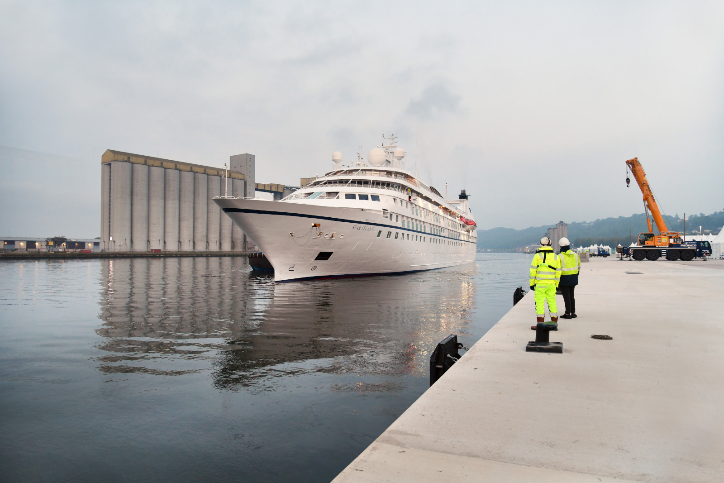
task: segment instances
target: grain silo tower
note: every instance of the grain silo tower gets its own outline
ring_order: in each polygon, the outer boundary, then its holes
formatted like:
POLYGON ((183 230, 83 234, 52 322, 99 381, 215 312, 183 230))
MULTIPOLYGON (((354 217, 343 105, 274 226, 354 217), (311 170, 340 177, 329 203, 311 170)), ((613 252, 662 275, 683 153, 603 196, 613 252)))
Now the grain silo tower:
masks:
MULTIPOLYGON (((102 157, 101 218, 101 251, 172 251, 244 251, 246 242, 244 233, 210 200, 227 192, 223 169, 111 150, 107 150, 102 157)), ((255 156, 250 154, 231 156, 231 169, 228 173, 228 195, 253 197, 255 188, 254 173, 255 156)))
POLYGON ((559 240, 564 237, 567 238, 568 234, 567 224, 563 221, 559 221, 559 223, 554 227, 547 230, 546 236, 551 240, 552 244, 552 249, 556 252, 560 252, 559 240))

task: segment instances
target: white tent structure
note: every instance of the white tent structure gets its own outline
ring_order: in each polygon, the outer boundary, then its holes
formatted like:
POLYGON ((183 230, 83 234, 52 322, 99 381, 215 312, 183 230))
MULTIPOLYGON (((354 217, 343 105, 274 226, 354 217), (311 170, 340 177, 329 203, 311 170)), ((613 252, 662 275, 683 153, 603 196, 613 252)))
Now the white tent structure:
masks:
POLYGON ((712 258, 717 259, 724 258, 724 226, 720 231, 718 235, 712 240, 710 242, 712 249, 712 258))
POLYGON ((716 237, 716 235, 709 234, 705 235, 687 235, 686 238, 687 241, 709 241, 711 244, 716 237))

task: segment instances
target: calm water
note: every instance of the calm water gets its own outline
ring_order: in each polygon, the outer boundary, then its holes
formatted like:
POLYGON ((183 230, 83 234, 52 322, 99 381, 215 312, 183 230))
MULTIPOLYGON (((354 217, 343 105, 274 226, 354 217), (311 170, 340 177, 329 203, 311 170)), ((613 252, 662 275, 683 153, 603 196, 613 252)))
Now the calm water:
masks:
POLYGON ((527 287, 528 256, 480 253, 475 265, 401 276, 275 284, 270 276, 252 273, 245 258, 147 259, 72 261, 0 262, 0 480, 4 482, 51 481, 330 481, 429 387, 428 358, 437 341, 454 332, 467 347, 480 338, 512 305, 513 290, 520 285, 527 287))

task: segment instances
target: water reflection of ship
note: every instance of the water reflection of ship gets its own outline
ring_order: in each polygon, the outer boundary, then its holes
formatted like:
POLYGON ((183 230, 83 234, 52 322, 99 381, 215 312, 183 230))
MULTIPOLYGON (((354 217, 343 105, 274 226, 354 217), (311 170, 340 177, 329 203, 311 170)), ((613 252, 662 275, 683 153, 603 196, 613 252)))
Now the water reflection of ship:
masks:
POLYGON ((250 272, 246 260, 237 258, 111 259, 103 265, 103 293, 100 317, 104 322, 97 333, 106 339, 99 347, 110 353, 100 359, 100 369, 107 373, 132 372, 152 374, 175 375, 212 369, 213 382, 217 387, 232 388, 253 385, 277 376, 309 371, 346 372, 389 375, 417 374, 425 376, 425 353, 443 335, 463 329, 470 320, 474 294, 471 276, 474 267, 414 275, 345 280, 334 280, 305 284, 274 284, 271 277, 250 272))

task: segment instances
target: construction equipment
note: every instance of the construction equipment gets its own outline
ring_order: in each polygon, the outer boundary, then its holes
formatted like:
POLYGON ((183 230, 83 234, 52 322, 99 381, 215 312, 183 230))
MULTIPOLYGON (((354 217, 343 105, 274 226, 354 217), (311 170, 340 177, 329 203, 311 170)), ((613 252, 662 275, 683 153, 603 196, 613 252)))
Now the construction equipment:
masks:
POLYGON ((694 249, 696 254, 697 258, 705 258, 712 255, 712 248, 710 243, 707 241, 688 240, 683 243, 683 245, 688 246, 694 249))
MULTIPOLYGON (((680 260, 689 261, 695 258, 696 252, 692 247, 682 243, 681 233, 674 231, 669 231, 647 180, 643 167, 636 157, 626 161, 627 168, 632 173, 642 192, 648 228, 649 232, 639 234, 636 246, 630 247, 630 254, 634 260, 640 261, 646 259, 654 261, 663 256, 672 261, 680 260), (652 217, 659 232, 658 236, 653 234, 652 217)), ((628 188, 631 179, 627 176, 626 181, 628 188)))
POLYGON ((589 256, 594 257, 606 257, 610 256, 610 251, 601 247, 599 247, 594 250, 589 250, 589 256))

